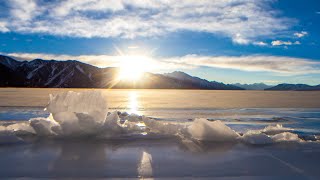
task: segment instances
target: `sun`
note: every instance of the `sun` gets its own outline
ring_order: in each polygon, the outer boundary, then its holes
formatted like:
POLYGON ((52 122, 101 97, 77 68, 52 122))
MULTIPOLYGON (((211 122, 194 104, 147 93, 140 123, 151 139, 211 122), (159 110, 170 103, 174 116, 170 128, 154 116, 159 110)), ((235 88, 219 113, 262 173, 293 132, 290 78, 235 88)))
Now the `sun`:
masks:
POLYGON ((121 59, 120 70, 119 75, 119 79, 122 80, 126 80, 137 81, 141 79, 145 72, 150 71, 151 71, 152 67, 151 62, 152 61, 149 57, 136 55, 138 56, 122 56, 121 59))

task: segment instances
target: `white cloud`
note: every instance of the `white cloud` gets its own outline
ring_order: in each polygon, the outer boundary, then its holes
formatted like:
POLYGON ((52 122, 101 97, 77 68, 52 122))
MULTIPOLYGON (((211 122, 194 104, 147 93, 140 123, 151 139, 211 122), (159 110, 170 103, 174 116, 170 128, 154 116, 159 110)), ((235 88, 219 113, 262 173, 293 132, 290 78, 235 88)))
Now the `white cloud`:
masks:
POLYGON ((309 32, 303 31, 299 32, 293 33, 295 34, 293 35, 299 38, 301 38, 309 34, 307 33, 309 32))
POLYGON ((283 74, 301 74, 316 73, 320 73, 320 62, 307 59, 286 57, 276 56, 264 56, 260 55, 244 56, 205 56, 191 55, 187 55, 187 56, 172 58, 166 60, 166 61, 179 63, 187 65, 213 67, 218 68, 233 69, 245 71, 267 72, 271 72, 283 74))
POLYGON ((72 60, 76 60, 99 67, 118 67, 122 64, 129 60, 142 59, 151 67, 151 66, 159 70, 177 69, 178 68, 187 69, 194 68, 194 66, 192 65, 183 64, 174 62, 169 62, 158 60, 156 60, 153 58, 145 56, 135 56, 131 59, 130 58, 130 56, 110 55, 80 55, 76 56, 72 55, 68 55, 60 54, 61 55, 54 54, 32 53, 1 53, 0 51, 0 54, 4 54, 5 55, 10 56, 18 60, 25 60, 29 61, 40 58, 40 59, 49 60, 56 60, 63 61, 72 60))
POLYGON ((66 55, 46 54, 38 53, 1 53, 15 58, 28 61, 39 58, 41 59, 48 60, 59 60, 63 61, 70 60, 78 60, 85 63, 100 67, 114 67, 119 66, 119 56, 103 55, 80 55, 78 56, 66 55))
POLYGON ((24 21, 26 21, 30 20, 39 13, 40 7, 38 10, 37 4, 35 0, 9 0, 11 6, 10 13, 12 18, 17 21, 19 20, 24 21))
POLYGON ((250 41, 246 37, 239 33, 237 33, 232 39, 234 40, 232 41, 238 44, 249 44, 250 41))
POLYGON ((109 1, 101 0, 85 0, 47 1, 47 2, 32 0, 10 0, 11 8, 6 20, 7 24, 6 28, 11 31, 26 33, 42 33, 54 35, 84 37, 116 37, 129 38, 158 36, 179 31, 187 31, 204 32, 222 35, 231 38, 234 43, 241 44, 249 44, 255 42, 257 38, 275 36, 288 29, 293 23, 292 19, 279 17, 277 11, 273 10, 270 5, 273 1, 255 0, 227 0, 223 1, 201 0, 175 1, 177 0, 160 0, 156 1, 148 0, 113 0, 109 1))
POLYGON ((297 45, 301 45, 300 41, 295 41, 294 44, 297 45))
POLYGON ((8 32, 9 30, 7 27, 7 23, 5 22, 0 21, 0 32, 8 32))
POLYGON ((123 1, 115 0, 107 0, 109 1, 101 0, 68 0, 63 2, 62 2, 55 5, 55 7, 52 12, 52 15, 57 16, 66 16, 70 14, 75 13, 90 11, 105 11, 103 12, 112 11, 116 11, 123 10, 125 5, 121 2, 123 1))
POLYGON ((271 42, 272 46, 279 46, 286 45, 284 46, 295 45, 300 45, 301 44, 300 41, 290 42, 292 41, 286 41, 276 40, 271 42))
MULTIPOLYGON (((164 58, 159 58, 143 57, 145 61, 150 64, 158 70, 186 69, 195 68, 203 66, 208 67, 228 69, 234 69, 243 71, 262 72, 270 72, 282 75, 308 74, 313 73, 320 74, 320 62, 310 59, 286 57, 282 56, 265 56, 261 55, 241 56, 209 56, 189 55, 185 55, 187 56, 164 58)), ((50 59, 61 60, 79 60, 85 63, 101 67, 116 67, 125 62, 122 61, 126 60, 123 56, 101 55, 81 55, 77 56, 67 55, 42 54, 28 53, 10 53, 6 55, 21 59, 30 60, 38 58, 50 60, 50 59)))
POLYGON ((254 45, 261 46, 267 46, 268 44, 262 41, 257 41, 259 42, 253 42, 254 45))

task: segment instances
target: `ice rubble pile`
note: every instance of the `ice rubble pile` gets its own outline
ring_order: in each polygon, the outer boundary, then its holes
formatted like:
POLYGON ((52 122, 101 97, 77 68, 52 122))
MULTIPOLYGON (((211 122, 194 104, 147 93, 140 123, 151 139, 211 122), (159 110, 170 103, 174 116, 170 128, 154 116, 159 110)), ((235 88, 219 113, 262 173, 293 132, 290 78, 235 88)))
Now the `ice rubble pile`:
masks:
POLYGON ((303 141, 295 134, 288 132, 292 129, 285 128, 280 125, 274 126, 269 126, 261 130, 249 131, 242 135, 236 132, 219 120, 215 121, 209 121, 205 119, 195 119, 192 123, 188 125, 181 123, 167 123, 134 114, 129 115, 125 113, 119 115, 117 111, 108 114, 108 108, 106 98, 100 91, 94 91, 76 92, 70 91, 54 95, 50 95, 50 100, 46 108, 47 111, 50 112, 50 116, 46 118, 34 118, 29 120, 28 123, 19 123, 7 126, 0 126, 0 143, 21 141, 23 136, 30 135, 45 137, 74 137, 91 136, 103 138, 116 138, 122 135, 154 133, 153 134, 178 136, 184 138, 188 138, 201 141, 240 141, 251 144, 264 144, 287 141, 303 141))

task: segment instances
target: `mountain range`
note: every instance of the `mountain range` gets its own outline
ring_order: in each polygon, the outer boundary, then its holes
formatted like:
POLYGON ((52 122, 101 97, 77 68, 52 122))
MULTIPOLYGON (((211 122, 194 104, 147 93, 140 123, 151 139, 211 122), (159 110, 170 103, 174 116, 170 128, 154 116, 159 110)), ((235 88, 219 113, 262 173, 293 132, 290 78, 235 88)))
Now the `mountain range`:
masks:
POLYGON ((265 89, 266 90, 274 90, 291 91, 311 91, 320 90, 320 85, 312 86, 304 84, 288 84, 284 83, 273 87, 265 89))
POLYGON ((10 57, 0 55, 0 87, 37 87, 60 88, 135 88, 158 89, 202 89, 237 90, 242 90, 244 89, 236 86, 203 79, 191 76, 183 72, 176 71, 171 73, 161 74, 145 73, 139 81, 134 82, 119 80, 118 76, 120 69, 114 67, 100 68, 74 60, 62 61, 37 59, 30 61, 18 61, 10 57))
POLYGON ((19 61, 7 56, 0 55, 0 87, 36 87, 59 88, 104 88, 127 89, 135 88, 142 89, 197 89, 220 90, 295 90, 299 91, 306 90, 320 90, 320 85, 314 86, 303 84, 281 84, 274 86, 270 86, 263 83, 245 84, 235 83, 237 84, 226 84, 215 81, 211 81, 190 75, 180 71, 176 71, 169 73, 159 74, 149 73, 144 73, 144 74, 139 81, 133 81, 119 80, 119 76, 120 68, 114 67, 101 68, 74 60, 65 61, 36 59, 31 61, 19 61))
POLYGON ((262 90, 273 87, 274 86, 267 85, 263 83, 256 83, 250 84, 246 84, 234 83, 236 84, 232 84, 232 85, 243 88, 243 89, 250 90, 262 90))

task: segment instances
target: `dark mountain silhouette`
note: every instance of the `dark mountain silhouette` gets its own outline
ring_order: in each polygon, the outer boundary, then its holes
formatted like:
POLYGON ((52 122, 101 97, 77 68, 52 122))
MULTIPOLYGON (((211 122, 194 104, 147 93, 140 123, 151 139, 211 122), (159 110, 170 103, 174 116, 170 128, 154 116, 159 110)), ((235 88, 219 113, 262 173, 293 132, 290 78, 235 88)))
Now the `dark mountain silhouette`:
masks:
POLYGON ((275 90, 282 91, 280 90, 285 91, 311 91, 320 90, 320 85, 314 86, 312 86, 304 84, 287 84, 283 83, 285 84, 280 84, 271 88, 264 89, 267 90, 275 90))
POLYGON ((233 85, 225 84, 213 81, 209 81, 196 77, 194 77, 182 72, 177 72, 162 74, 145 73, 141 79, 137 82, 118 80, 119 68, 114 67, 100 68, 74 60, 62 61, 37 59, 30 61, 18 61, 9 57, 0 55, 0 87, 37 87, 60 88, 132 88, 167 89, 210 89, 233 90, 241 90, 243 89, 233 85))
POLYGON ((234 83, 236 84, 232 84, 232 85, 243 88, 247 90, 262 90, 273 87, 274 86, 267 85, 263 83, 256 83, 250 84, 246 84, 234 83))
POLYGON ((182 83, 185 82, 190 82, 192 85, 202 87, 205 89, 231 89, 236 90, 243 89, 236 86, 222 83, 214 81, 209 81, 198 77, 190 76, 190 75, 180 71, 175 71, 171 73, 167 73, 163 74, 164 76, 172 78, 182 83))

